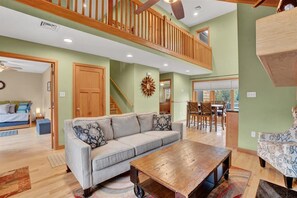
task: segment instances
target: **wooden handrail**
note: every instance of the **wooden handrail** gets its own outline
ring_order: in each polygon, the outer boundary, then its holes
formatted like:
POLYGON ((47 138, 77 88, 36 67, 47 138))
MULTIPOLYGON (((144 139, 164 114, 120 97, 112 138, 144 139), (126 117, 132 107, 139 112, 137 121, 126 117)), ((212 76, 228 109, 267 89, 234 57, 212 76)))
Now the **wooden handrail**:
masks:
POLYGON ((212 49, 207 45, 200 41, 196 37, 186 30, 180 27, 155 10, 150 8, 138 15, 135 12, 143 3, 138 0, 109 0, 105 3, 106 0, 93 0, 89 1, 83 0, 75 0, 71 5, 63 1, 45 0, 16 0, 19 2, 57 15, 91 27, 99 30, 131 41, 143 45, 184 60, 211 70, 212 68, 212 49))
POLYGON ((114 80, 110 77, 110 80, 115 87, 125 100, 127 104, 131 107, 133 107, 133 105, 129 100, 126 95, 125 95, 121 89, 114 80))

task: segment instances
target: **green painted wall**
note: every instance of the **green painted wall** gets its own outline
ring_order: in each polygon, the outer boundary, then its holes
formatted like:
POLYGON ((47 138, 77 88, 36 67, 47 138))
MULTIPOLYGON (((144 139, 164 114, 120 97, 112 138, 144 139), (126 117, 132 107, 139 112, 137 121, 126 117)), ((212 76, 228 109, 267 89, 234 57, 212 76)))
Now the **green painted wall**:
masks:
POLYGON ((64 144, 64 132, 63 130, 64 120, 72 118, 72 82, 73 78, 72 74, 73 62, 79 63, 90 64, 101 66, 105 66, 106 70, 106 111, 109 115, 110 102, 109 93, 110 88, 109 77, 110 73, 109 68, 109 59, 101 57, 77 52, 38 44, 9 38, 0 36, 0 51, 20 54, 51 59, 58 61, 58 91, 66 91, 66 97, 58 99, 58 114, 59 136, 59 144, 62 145, 64 144))
POLYGON ((238 75, 238 42, 237 19, 237 11, 232 12, 192 27, 190 30, 192 34, 197 35, 196 31, 205 27, 209 27, 210 35, 210 46, 212 47, 213 57, 213 71, 211 74, 195 76, 192 76, 191 79, 217 77, 221 77, 223 76, 228 77, 238 75))
POLYGON ((155 68, 137 64, 131 64, 111 60, 111 67, 110 71, 111 77, 117 84, 123 92, 128 97, 130 102, 134 105, 132 108, 126 103, 122 95, 117 91, 113 85, 111 85, 111 89, 110 91, 111 95, 114 99, 121 109, 123 113, 134 112, 140 113, 143 112, 159 112, 159 70, 155 68), (141 82, 148 72, 155 81, 156 87, 155 93, 151 97, 147 97, 143 95, 141 88, 141 82))
POLYGON ((186 119, 186 109, 187 101, 189 101, 190 100, 191 86, 189 86, 190 82, 189 76, 175 73, 166 73, 160 75, 160 80, 171 80, 171 112, 173 119, 173 121, 181 121, 186 119))
POLYGON ((239 147, 247 149, 256 150, 257 142, 257 138, 251 138, 251 131, 275 132, 279 131, 283 131, 287 129, 292 125, 293 121, 290 108, 296 105, 296 88, 275 88, 256 55, 255 26, 255 21, 258 19, 275 13, 275 8, 260 7, 256 9, 252 8, 250 5, 238 5, 238 17, 239 63, 240 103, 239 126, 239 147), (257 92, 257 98, 247 98, 245 94, 249 91, 253 91, 257 92))

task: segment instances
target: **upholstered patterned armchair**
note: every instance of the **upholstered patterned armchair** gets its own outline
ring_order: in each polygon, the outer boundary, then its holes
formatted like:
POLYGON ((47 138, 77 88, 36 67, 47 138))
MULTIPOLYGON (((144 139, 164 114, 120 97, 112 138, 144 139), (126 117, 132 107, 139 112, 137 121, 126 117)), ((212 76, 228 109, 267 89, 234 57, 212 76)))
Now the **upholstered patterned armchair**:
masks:
POLYGON ((297 126, 291 128, 287 131, 283 133, 260 133, 258 141, 258 148, 257 153, 259 157, 261 167, 265 167, 265 162, 268 162, 270 164, 284 175, 285 184, 287 188, 292 188, 293 178, 297 178, 297 126))

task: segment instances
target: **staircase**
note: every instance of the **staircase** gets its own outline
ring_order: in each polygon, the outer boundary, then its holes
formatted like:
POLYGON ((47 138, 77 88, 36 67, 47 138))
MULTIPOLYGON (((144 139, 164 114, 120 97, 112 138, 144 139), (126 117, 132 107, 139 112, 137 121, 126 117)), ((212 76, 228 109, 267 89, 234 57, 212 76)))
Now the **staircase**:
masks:
POLYGON ((122 114, 122 112, 112 97, 110 97, 110 113, 111 115, 118 114, 122 114))

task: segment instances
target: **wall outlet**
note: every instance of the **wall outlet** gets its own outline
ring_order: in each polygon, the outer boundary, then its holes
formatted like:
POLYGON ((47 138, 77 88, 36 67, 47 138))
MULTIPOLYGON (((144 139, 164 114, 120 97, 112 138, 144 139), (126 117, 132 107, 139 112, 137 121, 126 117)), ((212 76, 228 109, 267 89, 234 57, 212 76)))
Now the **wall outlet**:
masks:
POLYGON ((59 94, 60 97, 65 97, 66 95, 67 94, 63 91, 59 92, 59 94))
POLYGON ((254 131, 251 132, 251 137, 255 138, 256 136, 256 132, 254 131))

